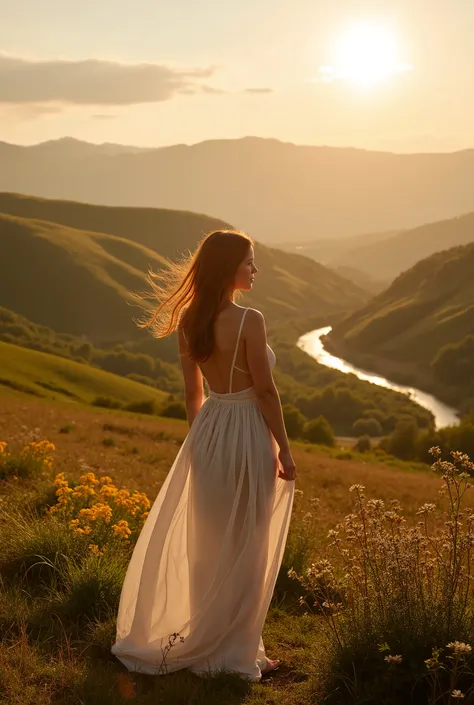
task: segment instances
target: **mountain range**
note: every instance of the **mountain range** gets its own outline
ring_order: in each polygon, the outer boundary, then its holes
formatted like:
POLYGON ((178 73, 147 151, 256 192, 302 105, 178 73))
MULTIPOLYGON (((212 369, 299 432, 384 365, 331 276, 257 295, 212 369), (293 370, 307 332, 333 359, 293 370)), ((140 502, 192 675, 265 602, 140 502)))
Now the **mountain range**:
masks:
POLYGON ((116 145, 93 145, 69 139, 28 147, 0 143, 0 190, 26 193, 48 198, 77 200, 96 204, 167 208, 211 214, 249 232, 258 240, 267 243, 323 239, 405 229, 474 211, 474 150, 445 154, 397 154, 356 149, 296 145, 275 140, 248 137, 243 139, 209 141, 189 146, 184 144, 144 150, 116 145))

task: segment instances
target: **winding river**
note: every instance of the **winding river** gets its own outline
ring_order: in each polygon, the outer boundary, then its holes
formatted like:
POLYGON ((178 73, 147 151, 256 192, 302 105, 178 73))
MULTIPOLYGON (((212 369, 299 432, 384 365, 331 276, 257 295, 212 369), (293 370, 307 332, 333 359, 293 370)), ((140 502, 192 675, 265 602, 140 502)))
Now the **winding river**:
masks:
POLYGON ((315 359, 321 364, 345 373, 352 373, 362 380, 403 393, 421 406, 431 411, 435 418, 436 427, 440 428, 459 424, 459 419, 455 409, 448 406, 432 395, 412 387, 401 385, 369 372, 356 367, 350 363, 334 356, 324 349, 321 337, 328 334, 333 328, 329 326, 308 332, 300 337, 297 344, 304 351, 315 359))

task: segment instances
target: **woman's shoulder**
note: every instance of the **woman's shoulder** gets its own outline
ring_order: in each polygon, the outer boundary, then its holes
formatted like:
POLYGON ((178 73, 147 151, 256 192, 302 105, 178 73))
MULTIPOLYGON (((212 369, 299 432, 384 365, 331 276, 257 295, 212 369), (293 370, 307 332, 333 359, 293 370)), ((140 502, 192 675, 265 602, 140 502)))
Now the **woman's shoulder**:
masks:
POLYGON ((245 313, 246 319, 245 321, 247 329, 250 328, 256 328, 261 327, 265 325, 265 319, 263 313, 259 310, 251 307, 247 307, 245 313))

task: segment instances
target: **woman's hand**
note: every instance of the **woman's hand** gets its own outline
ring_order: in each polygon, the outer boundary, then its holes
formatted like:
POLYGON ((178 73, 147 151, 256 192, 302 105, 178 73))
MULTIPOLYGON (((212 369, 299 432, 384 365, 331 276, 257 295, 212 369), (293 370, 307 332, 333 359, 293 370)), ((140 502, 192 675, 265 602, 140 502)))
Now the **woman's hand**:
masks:
POLYGON ((288 450, 280 450, 278 457, 282 467, 283 471, 281 469, 279 472, 278 477, 290 481, 295 480, 296 476, 296 466, 290 451, 288 450))

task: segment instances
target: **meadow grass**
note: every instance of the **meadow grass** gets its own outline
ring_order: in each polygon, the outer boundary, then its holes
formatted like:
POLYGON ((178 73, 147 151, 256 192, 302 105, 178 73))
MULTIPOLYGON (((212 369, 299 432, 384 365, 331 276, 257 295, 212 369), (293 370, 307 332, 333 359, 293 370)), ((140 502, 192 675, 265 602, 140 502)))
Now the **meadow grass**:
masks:
MULTIPOLYGON (((280 668, 257 685, 224 673, 213 679, 201 679, 183 670, 160 677, 129 674, 110 653, 121 586, 133 545, 148 511, 187 431, 184 421, 136 416, 130 413, 47 402, 10 392, 0 410, 0 427, 7 446, 2 448, 0 468, 10 454, 9 467, 24 468, 21 473, 7 472, 0 485, 0 701, 14 705, 88 704, 134 702, 140 705, 194 703, 198 705, 317 705, 325 703, 411 703, 409 693, 420 673, 433 678, 433 684, 425 677, 425 690, 416 691, 415 705, 431 704, 430 692, 436 685, 438 703, 447 703, 459 684, 469 700, 461 671, 468 666, 467 652, 457 658, 458 675, 450 695, 440 699, 453 670, 455 650, 446 648, 448 643, 471 639, 469 629, 459 630, 459 617, 451 630, 428 629, 424 636, 406 620, 402 602, 408 594, 409 606, 419 609, 411 592, 394 590, 385 610, 385 623, 379 614, 369 630, 362 609, 348 616, 343 654, 337 649, 327 619, 335 609, 313 605, 327 589, 331 604, 346 603, 342 586, 322 583, 316 567, 334 551, 334 535, 328 532, 362 510, 365 500, 348 491, 352 485, 364 485, 368 501, 400 502, 408 527, 416 526, 421 505, 437 504, 441 477, 427 466, 415 465, 367 454, 324 449, 306 444, 293 444, 298 473, 294 510, 285 554, 263 634, 268 656, 283 659, 280 668), (43 448, 33 463, 22 464, 26 448, 43 448), (432 648, 445 649, 429 670, 424 660, 436 657, 432 648), (402 663, 384 659, 401 655, 402 663)), ((443 531, 445 517, 429 511, 433 529, 443 531)), ((438 614, 447 604, 440 599, 435 605, 432 623, 439 626, 438 614)), ((378 567, 381 557, 369 552, 366 566, 378 567)), ((363 543, 358 548, 359 565, 366 554, 363 543)), ((401 543, 402 555, 413 556, 401 543)), ((335 578, 342 564, 335 561, 335 578)))
POLYGON ((48 399, 67 399, 71 401, 91 403, 98 397, 110 397, 123 404, 136 403, 146 400, 154 401, 158 406, 166 399, 167 394, 159 390, 96 368, 67 359, 0 341, 0 367, 1 371, 0 386, 6 386, 48 399))

